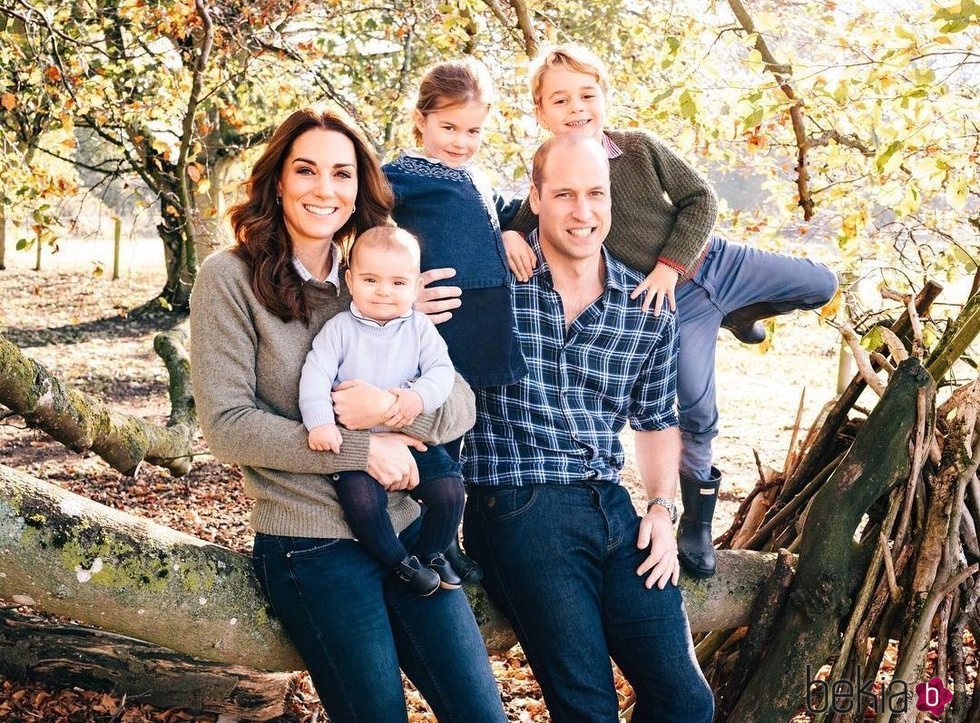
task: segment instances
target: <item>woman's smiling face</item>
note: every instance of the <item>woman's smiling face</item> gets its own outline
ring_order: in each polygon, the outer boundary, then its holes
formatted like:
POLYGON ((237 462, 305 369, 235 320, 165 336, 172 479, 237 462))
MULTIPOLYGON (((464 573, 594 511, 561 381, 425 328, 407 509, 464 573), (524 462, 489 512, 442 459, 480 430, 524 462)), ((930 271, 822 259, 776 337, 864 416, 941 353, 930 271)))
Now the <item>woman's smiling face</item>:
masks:
POLYGON ((318 128, 309 130, 297 137, 283 165, 278 185, 284 222, 293 244, 297 245, 330 243, 335 233, 349 220, 353 211, 358 189, 356 152, 353 143, 341 133, 318 128))

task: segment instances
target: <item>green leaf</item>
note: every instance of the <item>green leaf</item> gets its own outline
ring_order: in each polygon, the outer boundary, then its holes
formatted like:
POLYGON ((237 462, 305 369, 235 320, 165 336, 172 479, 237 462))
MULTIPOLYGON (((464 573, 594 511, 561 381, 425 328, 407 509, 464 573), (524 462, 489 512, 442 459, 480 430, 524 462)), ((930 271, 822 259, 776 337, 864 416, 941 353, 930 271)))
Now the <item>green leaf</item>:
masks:
POLYGON ((760 124, 764 115, 764 110, 760 107, 755 109, 747 116, 743 119, 743 129, 747 131, 754 128, 760 124))
POLYGON ((22 238, 17 240, 15 248, 19 251, 28 248, 31 244, 30 240, 22 238))
POLYGON ((698 111, 696 103, 692 94, 688 90, 684 90, 679 98, 680 112, 683 118, 691 119, 695 117, 698 111))
POLYGON ((883 328, 881 325, 877 325, 861 338, 860 344, 862 348, 870 352, 876 350, 885 343, 884 341, 883 328))
MULTIPOLYGON (((888 145, 883 153, 879 155, 876 161, 876 167, 879 173, 885 173, 887 167, 890 171, 894 164, 889 163, 895 154, 901 149, 903 145, 901 141, 894 141, 888 145)), ((895 161, 894 166, 900 161, 900 158, 895 161)))

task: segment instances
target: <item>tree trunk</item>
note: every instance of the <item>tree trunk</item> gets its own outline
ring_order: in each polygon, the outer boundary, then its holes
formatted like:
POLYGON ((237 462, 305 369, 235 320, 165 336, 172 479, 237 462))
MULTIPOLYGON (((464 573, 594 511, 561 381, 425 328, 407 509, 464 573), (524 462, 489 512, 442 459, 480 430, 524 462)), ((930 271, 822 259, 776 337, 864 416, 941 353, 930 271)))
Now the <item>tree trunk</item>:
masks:
POLYGON ((78 687, 106 692, 126 693, 127 700, 169 708, 180 708, 226 714, 237 719, 266 720, 283 714, 291 677, 289 673, 269 673, 242 666, 230 666, 191 658, 145 642, 84 626, 52 622, 6 610, 0 610, 0 676, 20 681, 36 680, 58 687, 78 687))
MULTIPOLYGON (((96 503, 0 464, 0 597, 167 647, 195 658, 282 672, 304 667, 276 621, 270 618, 248 560, 244 555, 96 503)), ((746 625, 756 594, 776 564, 776 554, 747 551, 720 551, 717 575, 700 583, 681 577, 692 628, 695 632, 746 625)), ((513 633, 479 588, 467 591, 490 652, 504 652, 515 643, 513 633)))
POLYGON ((896 483, 918 472, 911 469, 910 446, 917 425, 925 425, 925 439, 931 439, 935 383, 917 359, 902 361, 886 391, 856 437, 851 448, 831 478, 814 497, 800 536, 800 555, 787 606, 765 656, 734 709, 731 719, 746 723, 786 721, 801 704, 806 693, 806 665, 815 672, 840 645, 839 629, 851 606, 850 591, 854 533, 865 512, 896 483), (915 418, 920 395, 924 396, 927 420, 915 418))
POLYGON ((224 156, 216 160, 210 168, 208 178, 209 184, 205 193, 199 192, 200 185, 196 185, 193 199, 194 209, 192 221, 194 225, 194 235, 197 260, 202 261, 215 251, 228 245, 231 240, 231 236, 226 217, 226 200, 224 189, 229 174, 238 160, 238 156, 224 156))
POLYGON ((192 244, 188 244, 186 230, 191 222, 191 210, 181 206, 179 191, 175 186, 165 185, 164 181, 160 179, 161 188, 160 193, 161 221, 157 228, 164 245, 167 280, 160 296, 174 309, 184 310, 189 307, 190 292, 196 275, 195 251, 192 244))
POLYGON ((92 450, 122 474, 135 476, 144 460, 165 467, 176 477, 187 473, 191 466, 191 442, 197 425, 190 380, 189 359, 183 345, 183 334, 178 331, 158 334, 154 346, 166 363, 171 379, 170 386, 172 409, 170 421, 166 427, 150 423, 138 417, 113 411, 97 398, 64 385, 41 365, 23 355, 17 347, 0 334, 0 402, 22 416, 29 426, 41 429, 76 452, 92 450))
POLYGON ((6 226, 5 205, 0 202, 0 271, 7 269, 5 263, 6 239, 6 226))

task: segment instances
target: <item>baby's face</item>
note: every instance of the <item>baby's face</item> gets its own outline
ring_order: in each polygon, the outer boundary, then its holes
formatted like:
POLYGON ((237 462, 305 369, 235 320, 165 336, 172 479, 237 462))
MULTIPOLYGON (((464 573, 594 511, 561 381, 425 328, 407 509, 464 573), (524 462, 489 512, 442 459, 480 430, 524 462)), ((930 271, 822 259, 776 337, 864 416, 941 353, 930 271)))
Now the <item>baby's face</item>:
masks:
POLYGON ((379 322, 386 322, 403 315, 411 308, 420 289, 420 277, 416 259, 404 249, 359 248, 354 255, 352 266, 347 270, 347 281, 353 300, 362 315, 379 322))

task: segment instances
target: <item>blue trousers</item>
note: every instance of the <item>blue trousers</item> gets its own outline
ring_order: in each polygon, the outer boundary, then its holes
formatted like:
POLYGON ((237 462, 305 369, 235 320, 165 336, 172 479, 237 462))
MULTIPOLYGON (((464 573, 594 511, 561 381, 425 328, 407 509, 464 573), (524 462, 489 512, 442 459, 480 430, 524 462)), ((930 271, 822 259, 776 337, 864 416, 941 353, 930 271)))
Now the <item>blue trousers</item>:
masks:
MULTIPOLYGON (((441 590, 431 597, 415 596, 406 585, 391 578, 389 570, 354 540, 286 537, 256 534, 252 564, 273 611, 304 660, 331 723, 406 723, 408 719, 399 666, 416 686, 441 722, 474 723, 504 723, 506 719, 483 641, 463 590, 441 590)), ((419 532, 420 520, 401 533, 403 542, 411 549, 419 532)))
POLYGON ((700 268, 692 279, 678 287, 676 295, 679 345, 677 390, 679 421, 682 437, 681 470, 689 475, 704 480, 711 479, 712 441, 718 434, 718 415, 715 381, 715 368, 717 337, 723 317, 734 310, 759 302, 769 302, 778 313, 819 308, 832 300, 837 288, 836 275, 826 267, 811 260, 776 254, 729 242, 715 235, 709 242, 709 250, 700 268))
POLYGON ((618 723, 618 704, 609 656, 616 662, 637 693, 633 722, 670 721, 681 723, 711 723, 713 712, 712 694, 697 663, 682 598, 676 586, 647 590, 636 571, 647 553, 636 548, 639 520, 626 490, 615 484, 538 485, 495 487, 470 486, 464 521, 467 552, 483 566, 485 590, 510 619, 542 691, 554 723, 618 723))

